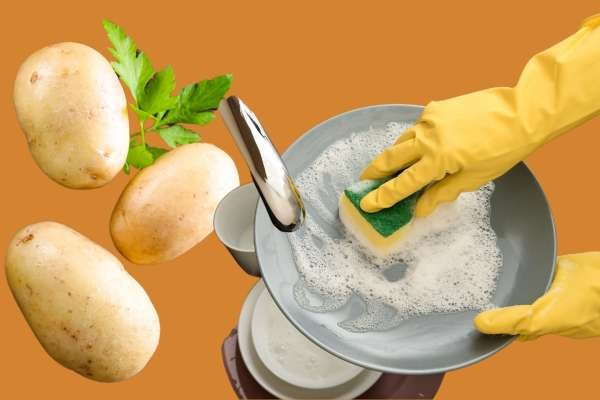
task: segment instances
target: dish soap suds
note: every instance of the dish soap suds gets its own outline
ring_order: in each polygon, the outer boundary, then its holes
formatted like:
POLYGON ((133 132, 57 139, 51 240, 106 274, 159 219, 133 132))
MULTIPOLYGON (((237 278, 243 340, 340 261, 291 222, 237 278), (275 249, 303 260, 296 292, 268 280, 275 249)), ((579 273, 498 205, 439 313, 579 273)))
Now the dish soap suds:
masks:
POLYGON ((425 218, 416 218, 396 252, 385 258, 377 258, 364 249, 345 231, 338 217, 337 200, 344 189, 356 180, 360 172, 377 153, 394 142, 399 132, 403 131, 410 125, 392 122, 384 129, 373 129, 353 134, 332 144, 305 170, 295 180, 302 194, 308 211, 308 217, 304 226, 289 236, 300 278, 294 288, 295 299, 305 309, 315 312, 332 312, 345 307, 353 296, 358 296, 362 304, 361 314, 342 321, 338 325, 350 331, 361 332, 391 329, 412 316, 434 313, 445 313, 489 308, 502 262, 502 256, 496 242, 496 235, 490 225, 490 200, 494 187, 492 182, 474 192, 461 194, 455 202, 441 205, 433 214, 425 218))

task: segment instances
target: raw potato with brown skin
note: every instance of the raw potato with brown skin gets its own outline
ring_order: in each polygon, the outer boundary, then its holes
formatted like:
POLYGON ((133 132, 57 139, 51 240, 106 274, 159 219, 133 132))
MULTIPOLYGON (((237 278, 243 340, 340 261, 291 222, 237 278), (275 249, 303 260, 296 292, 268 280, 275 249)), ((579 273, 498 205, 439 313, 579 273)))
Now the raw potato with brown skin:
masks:
POLYGON ((21 310, 33 332, 49 355, 64 366, 90 379, 108 382, 118 381, 132 377, 145 366, 153 354, 159 342, 160 326, 156 310, 142 287, 124 269, 118 259, 105 249, 65 225, 54 222, 40 222, 26 227, 17 232, 9 245, 6 257, 6 274, 9 286, 21 310))
POLYGON ((140 264, 158 263, 170 260, 189 250, 212 232, 214 212, 218 203, 226 194, 239 185, 238 172, 232 159, 223 151, 214 145, 205 143, 195 143, 181 146, 160 157, 153 165, 142 170, 128 184, 114 208, 110 225, 112 239, 119 251, 130 261, 140 264))
POLYGON ((28 57, 19 68, 14 87, 14 100, 18 120, 25 133, 31 154, 38 165, 51 179, 66 187, 81 189, 100 187, 113 179, 123 166, 127 155, 129 139, 129 127, 125 94, 109 62, 96 50, 79 43, 65 42, 42 48, 28 57))

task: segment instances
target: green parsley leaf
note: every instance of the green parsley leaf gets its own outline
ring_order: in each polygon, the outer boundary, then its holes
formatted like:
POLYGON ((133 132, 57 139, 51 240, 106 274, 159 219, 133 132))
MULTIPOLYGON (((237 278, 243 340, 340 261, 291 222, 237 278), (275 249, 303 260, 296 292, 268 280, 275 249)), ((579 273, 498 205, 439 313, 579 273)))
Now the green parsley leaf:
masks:
POLYGON ((226 74, 207 80, 201 81, 195 84, 189 85, 182 91, 183 97, 190 106, 198 111, 215 110, 218 106, 220 101, 231 86, 232 80, 232 74, 226 74))
POLYGON ((153 164, 155 160, 165 154, 170 149, 148 146, 145 135, 151 132, 158 134, 171 148, 190 143, 198 142, 200 138, 198 134, 179 125, 181 123, 204 125, 215 119, 214 111, 230 87, 232 80, 232 75, 222 75, 184 87, 176 97, 172 95, 175 85, 174 70, 169 65, 156 74, 149 59, 137 46, 131 37, 127 36, 121 27, 108 20, 103 20, 103 26, 112 45, 109 49, 115 60, 110 63, 121 80, 129 89, 134 100, 130 107, 136 114, 139 121, 140 131, 131 135, 127 159, 123 166, 123 171, 128 175, 132 167, 142 169, 153 164), (144 123, 151 120, 150 128, 144 123))
POLYGON ((149 118, 153 118, 153 115, 137 107, 133 104, 129 104, 130 108, 135 111, 137 115, 139 120, 142 122, 149 118))
POLYGON ((161 157, 162 155, 166 154, 169 150, 163 148, 153 147, 148 146, 147 148, 149 152, 153 155, 154 159, 154 161, 161 157))
POLYGON ((175 107, 167 113, 161 124, 166 125, 177 123, 191 123, 201 125, 205 124, 215 119, 210 112, 218 107, 220 101, 228 90, 232 81, 232 76, 227 74, 186 86, 181 91, 178 95, 175 107), (209 118, 208 114, 212 115, 209 118))
POLYGON ((169 127, 157 130, 157 132, 162 139, 172 148, 174 148, 180 145, 192 143, 195 143, 199 141, 199 136, 197 133, 187 129, 179 125, 174 125, 169 127))
POLYGON ((136 102, 142 97, 145 86, 155 72, 148 58, 144 53, 137 49, 135 42, 129 37, 125 33, 119 26, 106 19, 102 21, 104 28, 113 47, 109 49, 117 61, 111 63, 115 71, 123 81, 129 88, 136 102))
POLYGON ((215 117, 212 111, 204 111, 195 113, 195 112, 183 109, 181 109, 175 113, 169 112, 165 118, 157 124, 160 126, 168 125, 176 123, 186 123, 198 125, 205 125, 213 121, 215 117))
POLYGON ((127 157, 127 163, 132 166, 138 169, 144 168, 152 164, 155 158, 153 154, 147 149, 145 145, 141 144, 129 148, 129 151, 127 157))
POLYGON ((165 112, 175 106, 177 100, 171 94, 175 87, 175 79, 173 70, 171 66, 168 66, 157 73, 150 79, 145 88, 142 96, 139 102, 139 108, 150 114, 156 114, 160 112, 165 112))

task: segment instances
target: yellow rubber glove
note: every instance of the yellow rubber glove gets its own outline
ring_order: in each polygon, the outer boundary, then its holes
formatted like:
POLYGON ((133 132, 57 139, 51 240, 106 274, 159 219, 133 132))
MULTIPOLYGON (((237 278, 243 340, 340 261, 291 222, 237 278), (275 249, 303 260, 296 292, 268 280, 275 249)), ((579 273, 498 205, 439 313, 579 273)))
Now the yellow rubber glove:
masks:
POLYGON ((520 340, 530 340, 546 334, 553 334, 575 338, 586 338, 600 336, 600 252, 590 252, 559 257, 555 277, 550 290, 531 305, 520 305, 490 310, 479 314, 474 321, 478 331, 489 334, 502 334, 519 335, 520 340))
POLYGON ((416 212, 418 216, 428 215, 440 203, 454 200, 461 192, 472 191, 503 174, 543 144, 596 115, 600 109, 600 14, 586 20, 579 31, 557 44, 533 57, 527 64, 514 88, 504 87, 488 89, 441 101, 429 102, 418 122, 401 135, 396 144, 383 151, 362 173, 361 179, 377 179, 390 176, 406 168, 402 173, 363 198, 361 208, 370 213, 389 207, 433 182, 438 181, 426 190, 417 203, 416 212))

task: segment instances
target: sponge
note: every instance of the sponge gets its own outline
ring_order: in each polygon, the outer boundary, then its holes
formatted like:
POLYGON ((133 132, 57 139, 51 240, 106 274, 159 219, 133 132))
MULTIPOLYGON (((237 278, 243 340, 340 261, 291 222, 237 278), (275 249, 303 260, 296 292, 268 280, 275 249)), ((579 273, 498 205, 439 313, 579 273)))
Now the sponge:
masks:
POLYGON ((374 213, 366 213, 360 207, 360 200, 370 192, 383 184, 387 180, 363 180, 355 183, 346 189, 340 197, 339 206, 339 212, 340 220, 348 231, 365 247, 378 257, 384 257, 393 252, 400 245, 400 240, 407 231, 414 215, 414 210, 417 199, 418 193, 412 195, 390 207, 374 213))

